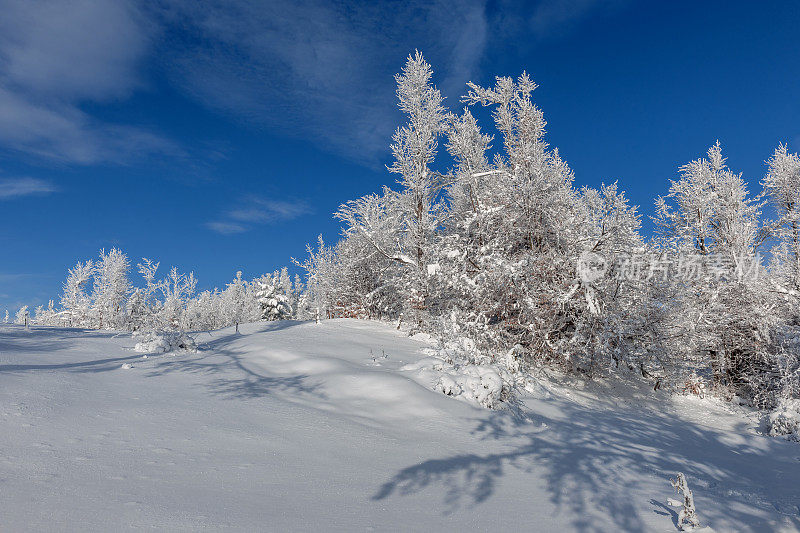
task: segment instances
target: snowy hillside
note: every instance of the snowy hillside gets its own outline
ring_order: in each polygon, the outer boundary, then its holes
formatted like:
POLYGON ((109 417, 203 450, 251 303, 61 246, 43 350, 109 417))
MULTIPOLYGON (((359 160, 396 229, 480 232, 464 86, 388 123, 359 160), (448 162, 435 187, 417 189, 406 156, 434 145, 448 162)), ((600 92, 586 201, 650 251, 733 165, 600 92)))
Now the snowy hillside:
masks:
POLYGON ((274 531, 469 530, 500 531, 676 531, 677 514, 666 499, 676 497, 668 479, 683 471, 693 492, 701 524, 720 531, 800 531, 800 444, 758 435, 756 416, 715 401, 599 385, 540 386, 503 410, 482 409, 434 391, 436 373, 422 363, 424 344, 379 323, 332 319, 321 324, 282 321, 249 325, 196 335, 198 353, 141 354, 132 350, 137 341, 127 334, 0 325, 0 531, 108 531, 125 529, 274 531))

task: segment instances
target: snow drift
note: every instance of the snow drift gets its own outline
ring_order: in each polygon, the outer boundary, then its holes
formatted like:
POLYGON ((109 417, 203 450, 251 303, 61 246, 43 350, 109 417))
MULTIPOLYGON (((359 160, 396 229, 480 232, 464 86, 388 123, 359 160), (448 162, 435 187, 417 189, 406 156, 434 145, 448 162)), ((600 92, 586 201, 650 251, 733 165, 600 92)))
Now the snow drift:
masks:
POLYGON ((477 368, 435 367, 425 344, 380 323, 333 319, 320 324, 283 321, 249 324, 196 335, 197 352, 139 353, 133 349, 139 339, 110 332, 0 326, 0 531, 117 531, 125 529, 263 531, 466 531, 675 531, 679 512, 666 503, 676 495, 669 481, 682 471, 691 490, 701 525, 719 531, 800 531, 800 447, 795 443, 758 434, 752 412, 708 398, 678 396, 617 383, 541 383, 494 411, 475 406, 468 391, 497 392, 496 377, 477 368), (439 391, 447 381, 451 391, 460 401, 439 391))

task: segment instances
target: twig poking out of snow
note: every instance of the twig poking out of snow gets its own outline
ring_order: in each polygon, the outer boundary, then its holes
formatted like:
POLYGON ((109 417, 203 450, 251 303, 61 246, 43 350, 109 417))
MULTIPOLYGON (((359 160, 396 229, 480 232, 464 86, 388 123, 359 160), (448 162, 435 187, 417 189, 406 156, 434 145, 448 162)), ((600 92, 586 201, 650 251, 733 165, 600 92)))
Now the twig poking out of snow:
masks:
POLYGON ((678 515, 678 526, 681 531, 690 531, 699 526, 699 519, 696 513, 692 492, 689 488, 684 474, 679 472, 675 479, 671 479, 670 482, 677 492, 683 494, 683 502, 669 498, 667 503, 672 506, 681 506, 682 508, 678 515))

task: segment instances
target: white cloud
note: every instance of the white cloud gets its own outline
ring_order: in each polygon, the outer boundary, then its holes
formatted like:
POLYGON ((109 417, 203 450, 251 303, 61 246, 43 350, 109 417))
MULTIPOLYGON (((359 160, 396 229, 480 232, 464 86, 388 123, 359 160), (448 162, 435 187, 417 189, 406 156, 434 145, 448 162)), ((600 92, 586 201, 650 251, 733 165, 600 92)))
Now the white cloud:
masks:
POLYGON ((55 97, 64 100, 105 100, 128 95, 139 83, 137 67, 148 47, 147 27, 143 18, 132 2, 120 1, 79 0, 67 2, 51 1, 35 2, 27 1, 4 2, 3 18, 0 24, 0 38, 4 59, 4 78, 28 92, 55 97))
POLYGON ((249 222, 262 223, 281 220, 291 220, 311 212, 310 207, 303 201, 281 201, 258 199, 253 199, 249 206, 233 210, 228 212, 227 216, 232 219, 244 222, 249 222))
POLYGON ((392 74, 400 69, 406 56, 419 47, 437 70, 437 79, 444 92, 457 99, 482 56, 487 34, 484 0, 467 0, 455 9, 449 2, 416 0, 407 3, 342 5, 318 0, 278 3, 251 0, 196 2, 192 0, 165 0, 143 4, 129 0, 110 2, 100 0, 52 1, 4 0, 0 28, 0 147, 74 163, 123 162, 143 154, 180 152, 174 143, 146 129, 105 123, 87 111, 86 103, 107 103, 126 98, 145 85, 142 75, 145 67, 159 66, 178 88, 204 105, 285 136, 307 139, 324 148, 372 165, 388 153, 388 144, 400 118, 395 106, 392 74))
POLYGON ((213 221, 205 224, 207 228, 208 228, 215 232, 223 235, 227 235, 245 232, 248 229, 242 225, 230 222, 217 221, 213 221))
POLYGON ((293 220, 307 214, 312 213, 312 209, 305 201, 299 200, 292 201, 257 198, 249 198, 243 202, 242 206, 226 212, 220 220, 207 223, 206 227, 218 233, 225 234, 241 233, 250 229, 253 224, 262 224, 293 220))
POLYGON ((144 154, 161 153, 177 154, 181 152, 175 143, 155 133, 134 126, 107 123, 82 111, 80 105, 91 102, 103 103, 126 97, 142 85, 139 71, 149 49, 153 25, 146 23, 145 17, 133 2, 123 1, 112 2, 85 0, 71 2, 10 0, 3 3, 3 14, 0 18, 0 144, 5 148, 56 160, 82 164, 110 162, 122 163, 144 154))
POLYGON ((93 118, 72 105, 57 103, 44 104, 31 102, 21 95, 0 88, 0 143, 11 149, 36 155, 55 160, 83 164, 90 164, 106 162, 124 163, 143 155, 156 153, 174 155, 180 154, 181 150, 176 143, 157 134, 136 127, 104 123, 93 118))
MULTIPOLYGON (((20 178, 0 178, 0 200, 5 200, 25 196, 46 194, 56 191, 55 187, 51 182, 39 179, 26 177, 20 178)), ((2 274, 0 274, 0 281, 4 279, 2 274)))
MULTIPOLYGON (((13 283, 30 278, 35 276, 32 274, 8 273, 0 273, 0 283, 13 283)), ((3 296, 9 296, 4 294, 3 296)))
POLYGON ((610 9, 617 8, 629 0, 543 0, 537 4, 530 19, 532 28, 539 37, 545 37, 569 28, 573 24, 579 21, 595 11, 601 9, 610 9))
POLYGON ((186 44, 165 51, 174 83, 203 104, 288 136, 301 137, 352 159, 373 164, 388 151, 388 144, 400 118, 395 106, 392 74, 400 70, 407 55, 418 47, 434 67, 443 90, 457 98, 482 57, 487 33, 484 0, 462 2, 456 10, 448 1, 418 1, 378 5, 373 3, 344 5, 321 1, 302 1, 287 3, 267 3, 258 1, 202 2, 173 0, 162 12, 168 25, 179 25, 182 32, 189 28, 191 36, 175 42, 186 44))

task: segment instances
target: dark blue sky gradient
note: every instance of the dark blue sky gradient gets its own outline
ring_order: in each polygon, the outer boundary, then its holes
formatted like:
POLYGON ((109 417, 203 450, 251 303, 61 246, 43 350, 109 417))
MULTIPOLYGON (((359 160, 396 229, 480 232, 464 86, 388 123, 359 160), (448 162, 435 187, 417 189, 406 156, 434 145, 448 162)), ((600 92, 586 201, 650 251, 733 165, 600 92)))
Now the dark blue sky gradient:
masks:
POLYGON ((101 3, 83 2, 86 18, 95 28, 114 17, 124 29, 101 38, 76 39, 84 30, 60 27, 75 49, 51 44, 29 28, 62 23, 57 12, 0 0, 24 32, 0 41, 0 188, 31 179, 54 191, 0 196, 0 310, 57 299, 66 269, 79 260, 95 257, 100 248, 120 247, 135 262, 144 256, 160 260, 165 274, 170 265, 195 272, 203 289, 226 284, 240 268, 248 278, 286 265, 321 233, 330 242, 337 238, 338 226, 330 214, 343 202, 395 182, 385 169, 391 133, 403 118, 395 108, 393 76, 416 46, 436 70, 436 81, 455 110, 465 81, 491 84, 495 75, 517 75, 526 69, 539 86, 534 95, 548 122, 548 140, 575 170, 577 186, 617 180, 645 216, 651 214, 654 196, 665 193, 680 164, 699 157, 719 138, 731 168, 742 172, 755 189, 764 172, 764 162, 780 141, 800 151, 800 7, 799 3, 562 1, 467 3, 462 17, 448 4, 348 4, 332 8, 325 4, 224 3, 202 11, 191 2, 126 3, 120 13, 108 13, 101 3), (74 75, 75 89, 70 89, 68 71, 63 91, 49 76, 48 63, 35 58, 60 54, 89 68, 74 75), (64 136, 48 122, 28 136, 18 133, 39 122, 42 110, 58 114, 69 125, 64 136), (117 46, 124 52, 83 63, 83 55, 117 46), (110 75, 126 81, 101 90, 110 75))

